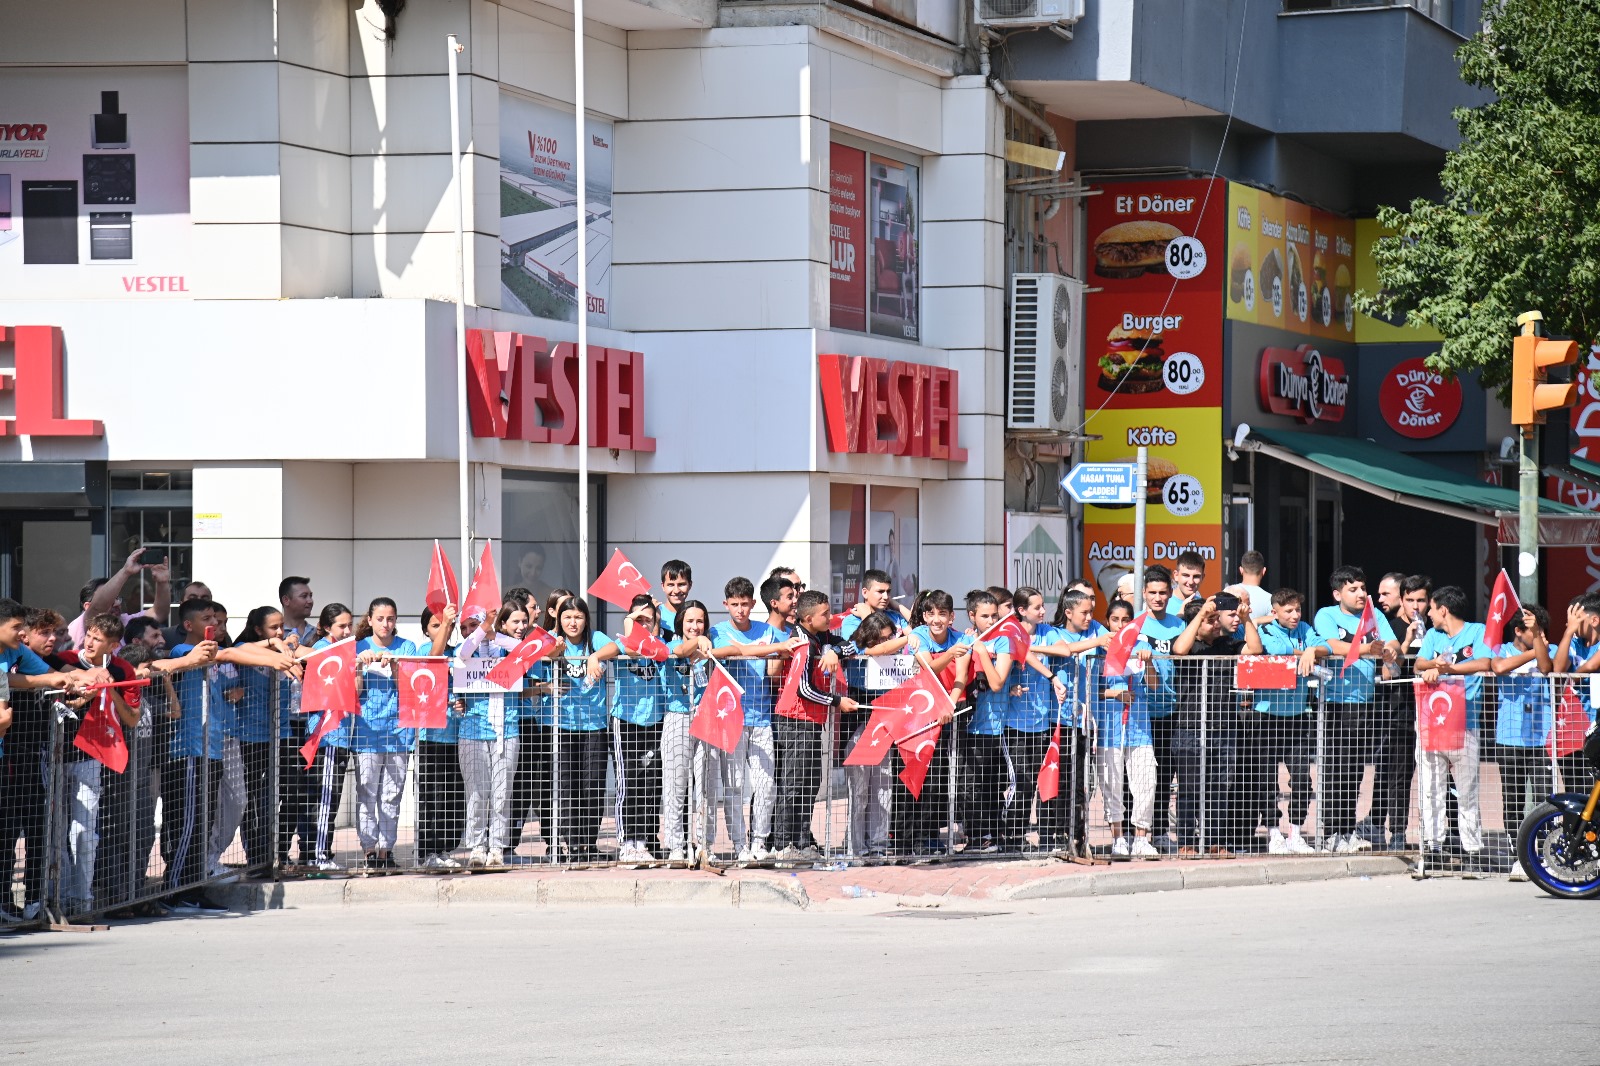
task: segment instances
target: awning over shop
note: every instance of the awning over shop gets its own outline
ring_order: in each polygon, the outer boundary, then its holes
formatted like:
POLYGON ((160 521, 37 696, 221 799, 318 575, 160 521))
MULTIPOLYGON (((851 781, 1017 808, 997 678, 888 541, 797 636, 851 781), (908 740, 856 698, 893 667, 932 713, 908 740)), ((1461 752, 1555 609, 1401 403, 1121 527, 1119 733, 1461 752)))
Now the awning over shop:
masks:
MULTIPOLYGON (((1488 484, 1365 440, 1253 427, 1238 449, 1267 455, 1360 490, 1410 506, 1485 525, 1502 526, 1501 515, 1517 516, 1519 500, 1516 490, 1488 484)), ((1540 500, 1540 518, 1567 516, 1595 517, 1581 509, 1555 501, 1540 500)))
POLYGON ((1600 465, 1573 455, 1566 466, 1547 467, 1543 472, 1548 475, 1600 490, 1600 465))

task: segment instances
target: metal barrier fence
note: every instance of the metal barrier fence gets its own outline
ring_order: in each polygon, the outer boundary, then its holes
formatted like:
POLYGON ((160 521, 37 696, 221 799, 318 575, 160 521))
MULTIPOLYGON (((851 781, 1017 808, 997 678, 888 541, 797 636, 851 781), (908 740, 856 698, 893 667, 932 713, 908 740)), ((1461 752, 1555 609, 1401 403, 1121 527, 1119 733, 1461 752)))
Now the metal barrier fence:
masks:
POLYGON ((842 766, 869 716, 865 708, 814 724, 771 715, 773 693, 745 692, 746 724, 732 753, 692 738, 689 725, 705 673, 686 664, 617 659, 592 679, 583 660, 537 663, 518 692, 455 694, 445 728, 401 729, 393 667, 361 672, 361 713, 306 748, 317 716, 298 713, 299 683, 264 669, 220 664, 153 681, 126 736, 127 766, 118 774, 72 744, 87 711, 59 694, 13 693, 17 720, 0 761, 0 817, 19 862, 0 905, 31 922, 81 919, 158 900, 192 903, 199 889, 242 876, 312 877, 399 871, 463 872, 523 864, 824 864, 1046 856, 1124 860, 1361 851, 1418 852, 1421 873, 1505 874, 1512 867, 1514 834, 1523 812, 1556 788, 1586 789, 1591 773, 1576 745, 1600 701, 1595 675, 1484 677, 1459 749, 1421 751, 1411 681, 1397 678, 1362 687, 1330 685, 1327 671, 1285 689, 1251 688, 1232 657, 1157 657, 1149 684, 1102 678, 1097 659, 1065 673, 1066 699, 1028 707, 1024 690, 999 731, 978 732, 965 712, 931 738, 933 753, 916 795, 899 750, 877 767, 842 766))

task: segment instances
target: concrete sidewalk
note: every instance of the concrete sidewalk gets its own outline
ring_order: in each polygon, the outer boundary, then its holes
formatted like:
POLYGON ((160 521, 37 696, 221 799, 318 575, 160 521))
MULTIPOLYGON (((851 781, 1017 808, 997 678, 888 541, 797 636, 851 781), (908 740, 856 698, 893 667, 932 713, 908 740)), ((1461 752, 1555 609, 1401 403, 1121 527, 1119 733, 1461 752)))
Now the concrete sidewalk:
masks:
POLYGON ((444 905, 487 903, 532 906, 703 906, 825 908, 869 896, 889 905, 962 907, 988 902, 1098 896, 1407 874, 1411 868, 1404 858, 1388 855, 1255 858, 1081 865, 1052 859, 858 867, 842 870, 731 869, 721 873, 668 869, 625 869, 545 870, 521 868, 471 874, 356 876, 329 879, 243 883, 211 889, 214 898, 239 911, 374 903, 444 905))

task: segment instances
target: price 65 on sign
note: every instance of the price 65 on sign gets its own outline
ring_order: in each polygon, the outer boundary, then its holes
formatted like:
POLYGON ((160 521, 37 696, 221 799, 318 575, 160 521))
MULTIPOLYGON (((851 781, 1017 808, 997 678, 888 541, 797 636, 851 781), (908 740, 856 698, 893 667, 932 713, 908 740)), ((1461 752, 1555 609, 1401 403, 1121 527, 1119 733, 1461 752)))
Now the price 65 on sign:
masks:
POLYGON ((1205 496, 1203 488, 1198 478, 1185 474, 1180 474, 1170 478, 1162 489, 1162 500, 1168 511, 1176 517, 1187 517, 1198 513, 1204 505, 1205 496))

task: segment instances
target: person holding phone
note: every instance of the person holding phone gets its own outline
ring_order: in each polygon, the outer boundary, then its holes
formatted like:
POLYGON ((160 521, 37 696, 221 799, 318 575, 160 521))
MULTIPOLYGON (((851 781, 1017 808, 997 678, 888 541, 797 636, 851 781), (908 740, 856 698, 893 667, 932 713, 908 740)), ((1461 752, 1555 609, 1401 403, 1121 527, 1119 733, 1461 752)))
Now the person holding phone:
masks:
POLYGON ((93 578, 80 589, 81 613, 67 624, 73 648, 81 648, 84 639, 86 619, 104 613, 117 613, 125 626, 134 618, 147 615, 163 623, 170 604, 170 567, 163 548, 135 548, 129 555, 120 570, 110 578, 93 578), (152 580, 152 607, 149 611, 138 610, 124 614, 122 596, 127 581, 146 570, 152 580))

